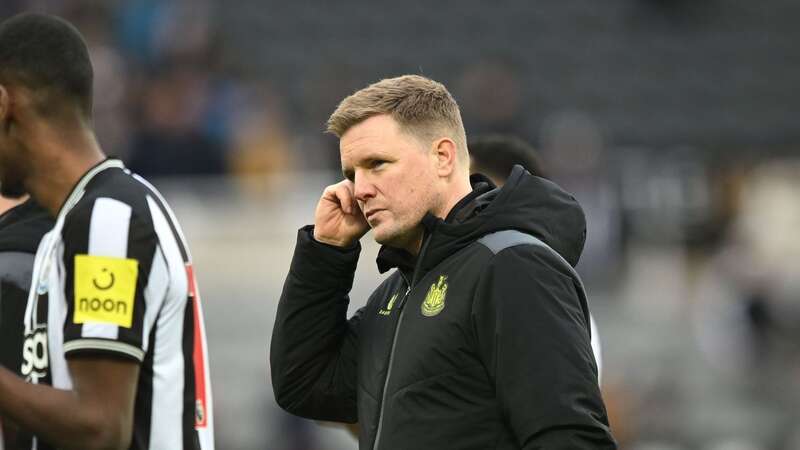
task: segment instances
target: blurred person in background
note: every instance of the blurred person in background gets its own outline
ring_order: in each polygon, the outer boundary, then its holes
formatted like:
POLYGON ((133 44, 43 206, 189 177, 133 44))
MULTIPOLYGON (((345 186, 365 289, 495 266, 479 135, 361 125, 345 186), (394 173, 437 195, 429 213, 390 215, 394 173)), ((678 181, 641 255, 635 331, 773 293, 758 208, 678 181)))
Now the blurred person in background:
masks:
MULTIPOLYGON (((500 134, 487 134, 477 136, 469 141, 468 148, 471 159, 470 170, 472 174, 482 174, 488 176, 496 186, 502 187, 511 173, 515 165, 520 165, 532 175, 544 178, 549 178, 543 168, 539 154, 533 146, 517 136, 500 134)), ((594 317, 590 314, 591 344, 598 370, 598 380, 602 380, 602 358, 601 345, 594 317)))
MULTIPOLYGON (((24 331, 24 315, 31 280, 34 257, 41 238, 52 227, 54 223, 48 212, 24 195, 19 198, 8 198, 0 196, 0 344, 0 365, 19 374, 22 363, 22 346, 24 331)), ((4 440, 7 441, 5 448, 9 450, 17 448, 15 428, 12 423, 4 423, 0 416, 0 449, 3 449, 4 440)), ((0 193, 4 187, 0 185, 0 193)))
POLYGON ((44 450, 56 448, 213 449, 213 419, 203 320, 188 251, 177 222, 159 193, 142 179, 130 173, 119 160, 105 158, 92 128, 93 69, 85 42, 75 27, 54 16, 24 13, 0 23, 0 183, 3 195, 18 196, 28 193, 57 221, 37 249, 24 321, 21 376, 0 367, 0 414, 20 426, 20 448, 44 450))
POLYGON ((344 99, 328 121, 328 130, 339 137, 344 181, 326 188, 317 206, 314 226, 302 227, 278 308, 271 349, 272 382, 278 404, 293 414, 315 419, 359 423, 361 449, 427 448, 615 449, 598 383, 597 370, 590 344, 589 318, 584 289, 574 269, 583 247, 585 224, 579 204, 556 185, 516 167, 504 187, 497 190, 487 177, 470 177, 466 137, 458 106, 444 85, 420 76, 411 75, 380 81, 344 99), (377 261, 380 271, 396 270, 349 321, 346 317, 348 298, 360 250, 359 240, 370 229, 382 247, 377 261))
MULTIPOLYGON (((231 128, 230 149, 228 153, 228 165, 231 173, 245 192, 258 195, 266 193, 275 188, 274 182, 279 180, 279 175, 287 173, 292 167, 292 155, 290 149, 290 134, 286 125, 286 117, 282 97, 269 83, 262 81, 258 83, 251 83, 233 93, 229 99, 232 111, 235 107, 236 114, 231 128)), ((235 115, 228 111, 227 116, 235 115)))
POLYGON ((545 171, 539 153, 532 145, 515 135, 505 134, 483 134, 470 139, 468 146, 471 159, 470 169, 472 173, 479 173, 487 176, 498 186, 502 186, 515 165, 520 165, 532 175, 548 179, 548 175, 545 171))
POLYGON ((523 90, 524 84, 516 64, 508 58, 494 56, 475 61, 465 68, 458 78, 455 91, 459 97, 464 113, 464 121, 471 134, 483 134, 494 133, 516 135, 523 133, 525 129, 524 119, 526 115, 523 90))
POLYGON ((132 170, 145 176, 192 175, 220 175, 227 171, 225 149, 220 142, 210 137, 201 126, 210 100, 210 81, 207 74, 191 61, 172 62, 168 67, 158 69, 142 89, 141 127, 133 134, 129 162, 132 170))
MULTIPOLYGON (((119 131, 127 140, 125 160, 133 171, 147 177, 222 175, 228 172, 228 147, 241 103, 231 106, 239 89, 236 83, 221 73, 212 37, 212 4, 205 0, 176 0, 121 2, 116 5, 116 42, 128 68, 123 77, 116 77, 129 84, 110 92, 121 92, 128 108, 129 129, 119 131)), ((116 105, 98 101, 98 107, 113 112, 116 105)), ((109 64, 107 72, 114 68, 109 64)), ((108 77, 100 77, 99 83, 108 77)))

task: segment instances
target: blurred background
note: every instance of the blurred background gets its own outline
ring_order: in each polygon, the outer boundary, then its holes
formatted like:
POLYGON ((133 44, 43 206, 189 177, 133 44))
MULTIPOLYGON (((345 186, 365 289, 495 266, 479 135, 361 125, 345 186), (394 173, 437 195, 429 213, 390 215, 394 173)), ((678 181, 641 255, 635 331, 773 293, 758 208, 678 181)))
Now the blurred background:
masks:
MULTIPOLYGON (((279 410, 272 399, 267 358, 274 313, 299 226, 310 222, 321 189, 340 178, 336 138, 323 134, 325 120, 344 96, 376 80, 407 73, 423 74, 446 84, 460 103, 469 138, 485 133, 512 133, 533 143, 549 176, 575 194, 588 213, 589 239, 578 269, 586 282, 603 347, 603 389, 613 428, 623 450, 800 450, 800 237, 800 51, 800 2, 793 0, 541 0, 402 2, 237 0, 1 0, 0 19, 21 11, 47 11, 72 20, 89 41, 96 74, 95 125, 104 149, 159 186, 174 208, 192 247, 206 312, 219 449, 332 450, 356 449, 356 442, 342 429, 294 418, 279 410)), ((378 280, 375 245, 367 244, 363 253, 350 308, 360 307, 378 280)))

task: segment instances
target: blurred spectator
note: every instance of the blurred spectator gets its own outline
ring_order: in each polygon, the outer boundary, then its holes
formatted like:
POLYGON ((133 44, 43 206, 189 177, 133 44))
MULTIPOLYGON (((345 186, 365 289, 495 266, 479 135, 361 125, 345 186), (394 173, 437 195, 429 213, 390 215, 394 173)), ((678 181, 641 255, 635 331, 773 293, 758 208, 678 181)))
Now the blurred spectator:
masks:
POLYGON ((545 178, 549 178, 543 167, 538 154, 532 146, 518 137, 512 135, 492 134, 486 134, 470 139, 468 146, 472 164, 471 171, 486 174, 496 185, 502 185, 515 164, 519 164, 526 168, 531 174, 545 178))
POLYGON ((522 82, 515 66, 511 63, 498 58, 491 58, 478 61, 466 68, 458 80, 454 94, 458 100, 465 122, 465 126, 471 133, 480 134, 500 133, 521 135, 524 130, 522 108, 522 82))
POLYGON ((224 144, 211 138, 202 127, 209 103, 209 76, 193 64, 176 63, 161 70, 142 87, 143 103, 139 113, 141 126, 133 135, 129 163, 132 170, 145 176, 185 175, 210 175, 226 173, 225 152, 224 144))
POLYGON ((205 0, 141 0, 133 2, 121 2, 117 15, 119 40, 123 51, 140 64, 146 67, 158 65, 178 55, 201 54, 210 47, 211 29, 211 4, 205 0))
POLYGON ((290 137, 285 124, 286 119, 281 99, 268 83, 263 82, 249 86, 239 91, 237 118, 233 125, 231 141, 231 150, 228 155, 228 162, 231 172, 243 188, 253 193, 263 193, 271 188, 270 181, 279 178, 272 175, 284 175, 291 166, 292 160, 289 149, 290 137))
POLYGON ((135 63, 145 65, 149 62, 157 60, 157 35, 156 30, 160 29, 159 23, 162 22, 165 11, 169 2, 157 0, 140 0, 132 2, 123 2, 117 13, 118 26, 117 31, 119 42, 122 49, 135 63))
POLYGON ((131 128, 127 115, 129 78, 126 57, 114 44, 114 12, 112 3, 98 0, 87 0, 87 1, 62 4, 62 15, 73 23, 80 29, 86 40, 94 68, 94 102, 94 124, 100 144, 115 156, 127 159, 131 128))
POLYGON ((551 115, 542 124, 542 154, 547 163, 552 178, 575 196, 584 208, 587 221, 587 236, 584 251, 577 269, 590 285, 606 285, 615 283, 621 257, 620 249, 621 229, 619 207, 619 193, 606 154, 605 137, 598 123, 588 114, 575 111, 565 111, 551 115))

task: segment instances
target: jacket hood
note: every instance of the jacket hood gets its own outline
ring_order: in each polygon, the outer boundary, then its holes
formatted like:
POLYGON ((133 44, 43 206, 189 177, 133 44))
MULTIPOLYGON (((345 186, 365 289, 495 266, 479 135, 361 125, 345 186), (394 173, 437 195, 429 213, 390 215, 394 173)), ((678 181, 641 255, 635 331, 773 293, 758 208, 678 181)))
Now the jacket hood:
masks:
MULTIPOLYGON (((497 189, 485 176, 472 176, 473 191, 456 205, 445 220, 429 214, 422 220, 428 232, 428 237, 421 254, 423 258, 418 269, 421 273, 425 273, 446 258, 485 235, 502 230, 516 230, 533 235, 547 244, 573 266, 578 263, 586 239, 586 224, 584 212, 575 198, 556 184, 548 180, 532 175, 521 166, 516 165, 504 186, 497 189)), ((379 268, 385 270, 389 264, 379 255, 379 268)))

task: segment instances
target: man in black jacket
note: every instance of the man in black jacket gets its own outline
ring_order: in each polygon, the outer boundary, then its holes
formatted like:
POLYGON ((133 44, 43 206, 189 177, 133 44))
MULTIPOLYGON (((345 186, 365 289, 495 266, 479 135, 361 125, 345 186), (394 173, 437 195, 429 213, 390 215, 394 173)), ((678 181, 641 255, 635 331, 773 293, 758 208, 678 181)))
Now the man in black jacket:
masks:
MULTIPOLYGON (((24 325, 24 316, 32 274, 34 257, 40 241, 45 233, 52 228, 54 222, 46 210, 31 200, 11 200, 0 196, 0 365, 18 373, 22 364, 24 325)), ((4 423, 0 416, 0 449, 4 449, 3 444, 5 439, 5 449, 10 450, 18 448, 14 431, 8 422, 4 423)))
POLYGON ((307 418, 360 423, 360 449, 616 449, 598 386, 596 366, 590 345, 589 314, 583 287, 574 270, 585 240, 585 216, 574 198, 550 182, 515 168, 502 190, 481 176, 470 177, 466 138, 457 104, 443 85, 420 76, 403 76, 376 83, 344 99, 328 121, 328 130, 339 137, 344 181, 326 188, 317 206, 314 226, 302 227, 278 309, 271 350, 272 381, 277 401, 287 411, 307 418), (377 260, 380 271, 397 270, 372 293, 367 304, 347 321, 348 296, 359 254, 359 240, 370 228, 376 241, 384 245, 377 260))

